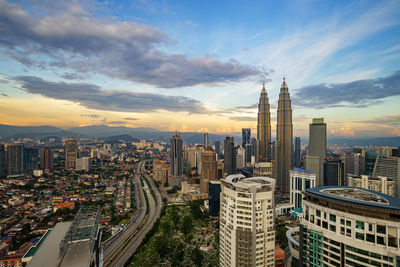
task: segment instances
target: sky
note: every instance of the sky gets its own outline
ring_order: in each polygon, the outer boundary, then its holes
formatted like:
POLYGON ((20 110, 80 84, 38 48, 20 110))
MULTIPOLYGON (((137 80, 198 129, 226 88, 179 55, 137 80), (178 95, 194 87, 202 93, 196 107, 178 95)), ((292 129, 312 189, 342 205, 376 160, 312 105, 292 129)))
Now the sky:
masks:
POLYGON ((33 125, 51 125, 67 129, 72 127, 94 125, 148 127, 164 131, 227 133, 238 133, 243 128, 251 128, 256 135, 257 103, 264 82, 266 87, 271 107, 272 135, 275 136, 277 103, 282 79, 286 78, 292 100, 294 136, 308 136, 308 125, 314 117, 323 117, 327 123, 329 135, 363 137, 400 136, 400 1, 163 1, 138 0, 126 1, 57 1, 51 0, 29 1, 0 1, 0 124, 28 126, 33 125))

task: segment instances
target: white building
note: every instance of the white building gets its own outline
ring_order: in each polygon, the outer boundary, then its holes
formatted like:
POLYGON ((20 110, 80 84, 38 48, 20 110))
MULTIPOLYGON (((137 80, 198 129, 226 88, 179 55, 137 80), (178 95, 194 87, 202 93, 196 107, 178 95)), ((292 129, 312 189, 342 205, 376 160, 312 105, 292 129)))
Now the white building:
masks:
POLYGON ((275 266, 275 241, 274 218, 274 197, 275 179, 264 177, 258 177, 246 178, 240 175, 230 175, 225 180, 221 180, 220 215, 220 266, 267 266, 271 267, 275 266))
POLYGON ((302 206, 302 192, 307 189, 312 188, 316 186, 316 174, 311 171, 306 170, 299 168, 295 168, 289 171, 290 175, 290 203, 292 203, 294 207, 294 209, 301 208, 302 206))
POLYGON ((81 158, 77 158, 76 161, 76 169, 77 171, 82 170, 88 171, 90 170, 92 166, 92 162, 90 157, 83 157, 81 158))
POLYGON ((245 149, 243 147, 239 147, 237 150, 236 159, 236 168, 239 169, 243 169, 245 166, 245 149))
POLYGON ((366 189, 332 186, 324 186, 308 189, 304 193, 303 208, 304 212, 301 220, 300 261, 305 266, 363 266, 368 267, 379 266, 394 267, 400 265, 400 249, 399 245, 400 229, 400 200, 384 194, 366 189))
POLYGON ((374 177, 370 177, 367 175, 356 176, 354 175, 347 175, 347 186, 352 187, 357 187, 371 190, 386 194, 394 197, 395 195, 395 182, 383 176, 374 177))

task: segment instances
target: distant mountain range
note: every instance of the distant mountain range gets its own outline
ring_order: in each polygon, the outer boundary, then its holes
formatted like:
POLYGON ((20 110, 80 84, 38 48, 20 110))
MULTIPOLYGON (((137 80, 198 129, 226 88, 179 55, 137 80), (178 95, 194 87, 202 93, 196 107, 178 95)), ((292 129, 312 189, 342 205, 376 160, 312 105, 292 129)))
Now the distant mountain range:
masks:
MULTIPOLYGON (((141 139, 170 142, 169 141, 174 132, 164 132, 151 128, 142 127, 140 128, 133 128, 122 126, 95 125, 91 126, 76 127, 65 130, 57 127, 49 126, 22 126, 0 125, 0 136, 3 140, 7 140, 11 138, 38 138, 42 139, 66 137, 73 138, 77 138, 81 137, 88 138, 104 138, 110 141, 124 140, 126 142, 134 142, 141 139)), ((379 145, 400 146, 400 137, 385 137, 365 138, 332 136, 328 136, 328 145, 346 145, 351 146, 374 145, 379 145)), ((204 133, 194 132, 182 132, 181 135, 185 143, 192 144, 203 144, 204 140, 204 133)), ((209 143, 213 144, 215 140, 220 140, 222 145, 227 134, 209 134, 209 143)), ((236 143, 240 142, 241 137, 240 133, 229 134, 234 136, 236 143)), ((302 138, 302 144, 308 143, 307 138, 302 138)))

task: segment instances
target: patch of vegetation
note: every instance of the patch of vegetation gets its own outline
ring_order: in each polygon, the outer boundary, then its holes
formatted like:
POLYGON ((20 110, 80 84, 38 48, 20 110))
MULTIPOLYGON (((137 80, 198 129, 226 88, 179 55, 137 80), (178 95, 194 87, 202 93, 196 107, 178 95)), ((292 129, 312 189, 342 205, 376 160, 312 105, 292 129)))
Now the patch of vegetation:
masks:
POLYGON ((148 266, 218 266, 219 262, 219 257, 218 230, 215 230, 216 227, 215 222, 210 220, 208 216, 201 211, 199 203, 190 201, 189 206, 183 207, 174 206, 168 207, 163 206, 162 215, 153 228, 146 236, 142 245, 127 265, 131 267, 148 266))

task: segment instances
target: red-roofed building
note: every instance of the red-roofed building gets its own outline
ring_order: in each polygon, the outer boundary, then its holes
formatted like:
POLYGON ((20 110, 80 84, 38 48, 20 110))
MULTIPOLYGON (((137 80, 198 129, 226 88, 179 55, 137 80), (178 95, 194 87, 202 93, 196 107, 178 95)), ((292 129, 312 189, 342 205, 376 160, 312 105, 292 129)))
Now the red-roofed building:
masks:
POLYGON ((283 267, 285 266, 284 261, 285 263, 285 254, 284 250, 280 249, 282 248, 276 247, 275 250, 275 267, 283 267))

